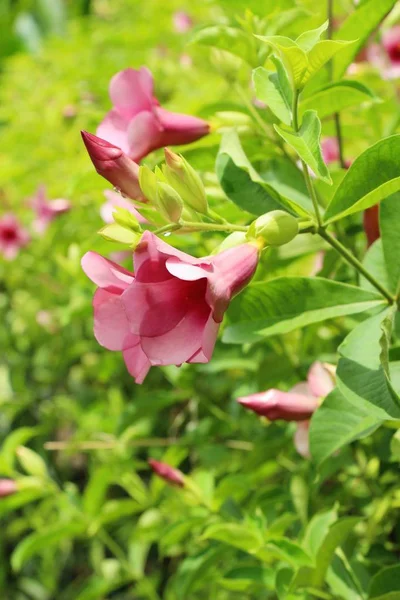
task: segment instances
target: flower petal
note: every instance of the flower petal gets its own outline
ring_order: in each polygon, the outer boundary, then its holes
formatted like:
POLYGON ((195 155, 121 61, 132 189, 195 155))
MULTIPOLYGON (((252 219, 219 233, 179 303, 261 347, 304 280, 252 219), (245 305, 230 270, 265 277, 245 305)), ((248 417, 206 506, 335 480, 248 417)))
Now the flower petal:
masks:
POLYGON ((217 338, 218 332, 220 325, 219 323, 215 322, 211 314, 210 314, 209 318, 203 331, 202 344, 201 349, 192 356, 187 362, 192 363, 208 363, 211 359, 217 338))
POLYGON ((109 92, 111 100, 114 106, 117 107, 118 111, 129 119, 133 118, 137 114, 142 111, 151 110, 152 105, 153 87, 153 78, 151 73, 147 68, 143 67, 138 70, 128 68, 119 72, 111 78, 109 88, 109 92))
POLYGON ((184 262, 177 257, 169 257, 167 260, 165 265, 169 273, 175 277, 185 281, 194 281, 208 277, 209 273, 213 271, 212 264, 204 262, 197 265, 184 262))
POLYGON ((202 119, 184 114, 171 112, 160 107, 155 107, 155 111, 164 132, 163 137, 163 145, 177 145, 190 143, 199 139, 209 133, 210 127, 208 123, 202 119))
POLYGON ((163 146, 162 137, 163 130, 161 125, 153 111, 146 110, 139 113, 131 120, 127 129, 128 148, 127 153, 135 162, 139 162, 142 158, 154 150, 163 146))
POLYGON ((124 153, 129 154, 129 144, 127 131, 129 126, 130 121, 114 109, 113 109, 107 113, 103 120, 97 128, 96 133, 97 136, 121 149, 124 153))
POLYGON ((323 363, 317 361, 313 363, 308 373, 308 383, 311 393, 316 397, 325 397, 334 389, 335 385, 332 373, 325 367, 323 363))
POLYGON ((117 264, 109 260, 95 252, 89 251, 83 257, 81 261, 82 268, 86 275, 96 284, 100 287, 111 293, 119 295, 125 290, 134 279, 133 274, 117 264))
POLYGON ((151 364, 147 357, 144 353, 141 346, 139 337, 131 335, 127 342, 127 346, 123 351, 123 356, 128 372, 134 377, 136 384, 141 384, 144 380, 151 366, 151 364))
MULTIPOLYGON (((189 264, 204 264, 204 259, 197 259, 183 252, 176 249, 165 242, 149 231, 145 231, 142 236, 141 240, 135 251, 134 258, 134 266, 137 279, 141 281, 151 281, 145 274, 145 269, 141 272, 141 268, 147 261, 152 260, 155 262, 160 261, 164 269, 166 259, 170 257, 176 257, 182 261, 189 264)), ((160 280, 169 278, 172 273, 167 273, 167 269, 165 269, 165 276, 160 280)))
POLYGON ((94 313, 94 334, 100 345, 110 350, 117 351, 123 350, 126 340, 129 335, 129 325, 120 296, 111 293, 102 289, 97 289, 94 295, 93 301, 94 313))

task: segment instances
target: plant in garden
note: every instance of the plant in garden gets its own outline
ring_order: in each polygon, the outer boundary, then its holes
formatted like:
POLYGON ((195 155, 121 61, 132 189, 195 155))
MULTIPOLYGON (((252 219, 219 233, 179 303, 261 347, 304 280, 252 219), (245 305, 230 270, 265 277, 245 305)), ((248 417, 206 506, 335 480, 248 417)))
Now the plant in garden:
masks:
MULTIPOLYGON (((134 49, 125 50, 132 6, 96 21, 107 41, 96 35, 89 46, 86 25, 76 35, 82 46, 77 100, 61 94, 56 106, 47 106, 48 89, 36 100, 56 114, 69 143, 55 169, 38 161, 41 182, 55 172, 72 178, 65 195, 74 199, 74 209, 19 253, 20 272, 6 263, 0 305, 6 307, 6 328, 0 335, 9 357, 0 368, 5 410, 1 427, 9 432, 0 451, 0 516, 6 517, 4 543, 13 546, 10 568, 0 572, 0 587, 13 600, 28 597, 88 600, 104 597, 168 600, 298 599, 394 600, 400 590, 398 509, 400 504, 398 476, 400 409, 399 365, 400 217, 398 82, 378 77, 375 65, 352 66, 382 22, 382 48, 399 19, 392 0, 320 4, 311 15, 308 2, 244 3, 191 7, 193 22, 214 21, 190 31, 192 66, 179 72, 183 23, 177 26, 178 3, 172 3, 165 15, 155 0, 138 9, 135 18, 146 24, 149 52, 144 54, 136 32, 134 49), (90 172, 86 155, 76 156, 78 127, 100 179, 90 172), (76 122, 63 120, 63 106, 77 105, 76 122), (105 118, 107 80, 114 72, 110 92, 113 108, 105 118), (101 74, 92 67, 103 47, 108 49, 101 74), (81 274, 82 269, 95 285, 93 341, 90 299, 94 288, 81 274), (104 178, 114 187, 103 206, 104 178), (150 16, 163 30, 149 32, 150 16), (126 67, 148 63, 155 77, 147 70, 126 67), (163 59, 153 48, 164 40, 163 59), (80 101, 82 80, 88 84, 80 101)), ((59 47, 68 62, 64 72, 76 73, 77 45, 64 43, 59 47)), ((10 98, 24 97, 26 65, 22 62, 20 83, 9 74, 10 98)), ((51 63, 47 54, 36 71, 51 63)), ((34 153, 23 153, 35 165, 34 153)))

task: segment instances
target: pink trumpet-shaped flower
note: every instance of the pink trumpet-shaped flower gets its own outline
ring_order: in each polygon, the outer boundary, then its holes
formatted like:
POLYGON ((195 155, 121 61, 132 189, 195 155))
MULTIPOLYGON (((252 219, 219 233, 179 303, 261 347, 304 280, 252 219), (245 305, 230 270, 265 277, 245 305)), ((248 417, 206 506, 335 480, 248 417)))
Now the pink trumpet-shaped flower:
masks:
POLYGON ((260 415, 272 420, 297 421, 298 425, 295 437, 296 448, 301 455, 308 456, 308 436, 309 420, 320 404, 320 400, 329 394, 335 386, 335 370, 333 366, 327 363, 314 362, 309 370, 307 381, 297 384, 288 392, 284 392, 274 389, 240 398, 237 399, 239 403, 260 415))
POLYGON ((99 126, 97 130, 97 135, 120 148, 135 161, 139 161, 153 150, 170 145, 177 145, 190 143, 204 136, 209 133, 209 124, 204 120, 184 114, 174 113, 162 108, 157 100, 153 95, 153 78, 151 73, 146 67, 136 70, 129 68, 118 73, 111 79, 109 91, 113 107, 99 126))
POLYGON ((18 487, 16 482, 14 480, 5 478, 4 479, 0 479, 0 498, 6 497, 10 495, 14 494, 18 491, 18 487))
POLYGON ((106 198, 106 202, 101 206, 100 211, 100 215, 105 223, 109 224, 114 222, 113 214, 117 207, 122 208, 129 211, 136 218, 139 223, 147 223, 147 221, 136 209, 132 202, 118 193, 114 191, 110 190, 105 190, 104 194, 106 198))
POLYGON ((0 252, 6 260, 12 260, 17 256, 20 249, 27 245, 30 240, 30 237, 28 233, 21 225, 13 213, 4 214, 0 219, 0 252))
POLYGON ((173 13, 173 22, 174 28, 177 33, 185 33, 190 30, 193 26, 193 21, 191 17, 184 11, 180 10, 173 13))
POLYGON ((137 200, 144 200, 143 194, 139 185, 139 165, 127 156, 119 147, 115 146, 107 141, 82 130, 81 135, 89 155, 98 174, 100 175, 121 191, 124 195, 137 200))
POLYGON ((386 31, 383 35, 382 39, 382 43, 393 66, 400 66, 400 25, 397 25, 386 31))
POLYGON ((83 270, 98 287, 94 297, 94 331, 97 341, 109 350, 122 351, 127 368, 137 383, 142 383, 152 365, 180 365, 185 362, 194 363, 205 363, 210 360, 215 344, 220 323, 232 297, 246 285, 254 274, 258 260, 258 249, 250 244, 243 244, 211 257, 197 259, 173 248, 146 230, 134 254, 135 275, 94 252, 88 252, 82 259, 83 270))
POLYGON ((36 218, 33 223, 33 229, 40 234, 44 233, 50 223, 60 215, 70 210, 71 204, 69 200, 63 199, 61 198, 53 200, 48 200, 46 193, 46 189, 44 185, 40 185, 35 195, 30 201, 30 205, 36 214, 36 218))
POLYGON ((180 487, 184 487, 185 482, 184 479, 184 474, 179 470, 172 467, 166 463, 160 462, 153 459, 149 459, 148 462, 149 465, 155 474, 171 485, 174 485, 180 487))
POLYGON ((339 150, 337 140, 335 137, 326 137, 321 142, 321 148, 324 161, 328 164, 335 162, 339 160, 339 150))

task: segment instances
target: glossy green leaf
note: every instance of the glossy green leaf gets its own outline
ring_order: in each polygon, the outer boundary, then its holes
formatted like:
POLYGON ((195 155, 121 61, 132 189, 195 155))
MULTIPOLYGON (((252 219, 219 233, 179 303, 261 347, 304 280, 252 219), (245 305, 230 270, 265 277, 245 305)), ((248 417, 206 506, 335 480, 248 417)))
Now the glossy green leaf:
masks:
POLYGON ((362 322, 349 334, 339 348, 340 353, 342 358, 338 361, 337 380, 339 388, 347 400, 362 410, 367 410, 370 416, 380 419, 400 418, 400 399, 387 378, 384 368, 381 363, 381 355, 382 323, 389 313, 388 309, 362 322))
POLYGON ((292 117, 292 91, 285 71, 282 64, 278 59, 274 59, 277 67, 277 72, 270 71, 262 67, 259 67, 253 71, 253 80, 256 96, 261 101, 266 103, 272 112, 285 124, 290 125, 292 117))
POLYGON ((376 417, 370 414, 368 408, 361 406, 356 406, 348 401, 338 389, 336 389, 326 397, 321 406, 314 414, 311 420, 310 433, 310 447, 311 455, 318 465, 320 465, 335 452, 344 446, 349 444, 355 440, 362 438, 372 433, 382 423, 382 419, 376 417))
POLYGON ((302 87, 327 63, 337 54, 353 44, 353 41, 333 40, 322 40, 315 45, 310 51, 307 56, 308 58, 308 65, 306 73, 304 75, 301 83, 302 87))
POLYGON ((337 80, 343 75, 348 67, 372 34, 378 27, 380 23, 387 15, 396 4, 396 0, 366 0, 355 11, 351 13, 341 26, 337 30, 334 37, 343 40, 356 40, 353 44, 344 49, 334 60, 333 71, 334 79, 337 80))
MULTIPOLYGON (((371 246, 366 253, 362 262, 363 265, 368 271, 374 277, 387 289, 390 289, 389 281, 383 253, 382 243, 382 239, 378 239, 371 246)), ((360 276, 360 286, 364 289, 372 291, 376 291, 376 289, 369 280, 366 279, 362 276, 360 276)))
POLYGON ((63 541, 72 539, 82 534, 85 529, 85 525, 80 522, 76 521, 68 523, 60 523, 54 526, 36 532, 29 535, 22 540, 15 549, 11 557, 11 565, 14 571, 20 571, 28 559, 35 554, 43 550, 47 550, 52 546, 62 544, 63 541))
POLYGON ((204 532, 202 536, 203 539, 213 539, 248 552, 253 552, 259 549, 263 542, 263 538, 260 532, 250 529, 248 525, 237 523, 216 523, 209 526, 204 532))
POLYGON ((380 206, 379 219, 379 223, 381 235, 383 252, 388 278, 388 286, 391 291, 396 294, 400 291, 400 193, 396 193, 384 200, 380 206))
POLYGON ((350 107, 359 105, 365 102, 378 102, 377 97, 364 85, 355 81, 348 81, 345 80, 330 84, 314 92, 311 96, 307 96, 300 104, 300 115, 306 111, 311 109, 316 110, 319 117, 321 119, 350 107))
POLYGON ((369 208, 400 189, 400 176, 398 162, 398 158, 400 151, 400 135, 393 135, 378 142, 361 154, 353 163, 338 188, 325 213, 325 222, 332 222, 347 215, 369 208))
POLYGON ((320 27, 313 30, 307 31, 298 36, 296 40, 296 44, 302 48, 303 50, 307 52, 312 49, 315 45, 320 39, 321 35, 326 31, 329 25, 329 21, 327 19, 320 27))
POLYGON ((320 178, 328 183, 332 183, 328 169, 325 164, 322 155, 320 146, 321 128, 321 123, 315 111, 310 110, 304 113, 300 129, 297 133, 290 128, 282 126, 274 126, 279 135, 296 151, 299 156, 313 171, 320 178))
POLYGON ((376 294, 349 285, 321 278, 284 277, 266 282, 259 282, 249 286, 246 290, 233 301, 228 313, 232 325, 228 326, 224 333, 223 340, 227 343, 241 343, 254 342, 273 335, 286 333, 310 324, 349 314, 357 313, 377 306, 384 305, 382 298, 376 294))
POLYGON ((307 552, 298 544, 284 537, 271 540, 262 548, 254 554, 261 560, 264 560, 270 562, 271 558, 276 558, 284 561, 296 567, 307 566, 311 565, 313 561, 307 552))
POLYGON ((369 590, 369 597, 371 600, 386 594, 397 592, 400 596, 400 565, 393 565, 382 569, 371 579, 369 590))
POLYGON ((251 66, 257 66, 257 54, 251 36, 241 29, 222 25, 213 25, 198 30, 194 32, 190 40, 192 44, 197 44, 214 47, 227 51, 242 59, 247 61, 251 66))
POLYGON ((337 510, 334 506, 331 510, 315 514, 311 519, 306 528, 302 545, 314 559, 318 554, 319 549, 328 532, 330 527, 337 519, 337 510))

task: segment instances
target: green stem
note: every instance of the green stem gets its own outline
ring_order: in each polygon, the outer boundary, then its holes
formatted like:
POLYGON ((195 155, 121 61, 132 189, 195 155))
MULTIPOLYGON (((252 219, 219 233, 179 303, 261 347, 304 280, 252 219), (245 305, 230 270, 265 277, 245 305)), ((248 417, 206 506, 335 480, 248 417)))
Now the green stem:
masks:
POLYGON ((178 223, 170 223, 170 224, 163 226, 157 229, 152 232, 153 234, 157 235, 168 232, 172 232, 180 228, 182 226, 178 223))
POLYGON ((222 224, 210 223, 198 222, 184 221, 180 220, 180 227, 187 229, 191 229, 195 231, 218 231, 227 232, 231 231, 248 232, 248 226, 242 226, 236 225, 229 223, 222 224))
MULTIPOLYGON (((346 167, 344 157, 343 146, 343 142, 341 130, 341 126, 340 117, 339 113, 334 113, 334 120, 337 142, 338 145, 339 161, 341 168, 345 169, 346 167)), ((333 39, 334 21, 334 12, 333 8, 334 0, 327 0, 327 16, 329 23, 327 33, 327 39, 333 39)), ((333 62, 332 60, 328 62, 328 68, 329 78, 331 82, 333 79, 333 62)))
POLYGON ((222 224, 226 224, 228 222, 211 208, 208 208, 207 216, 214 220, 214 221, 222 224))
POLYGON ((115 542, 105 529, 102 528, 98 530, 97 534, 99 538, 109 550, 119 561, 122 567, 126 570, 128 574, 132 577, 132 570, 126 557, 124 552, 117 542, 115 542))
MULTIPOLYGON (((315 214, 317 222, 319 227, 322 227, 322 220, 319 208, 318 200, 316 195, 306 163, 302 159, 301 162, 306 185, 311 199, 313 204, 315 214)), ((297 132, 299 131, 298 108, 299 97, 300 93, 299 90, 295 90, 293 96, 292 121, 293 129, 297 132)))
POLYGON ((358 272, 374 286, 388 301, 391 305, 395 302, 395 298, 384 286, 379 283, 371 273, 367 270, 365 268, 352 253, 335 238, 328 233, 323 227, 318 232, 320 236, 324 239, 351 264, 356 268, 358 272))

